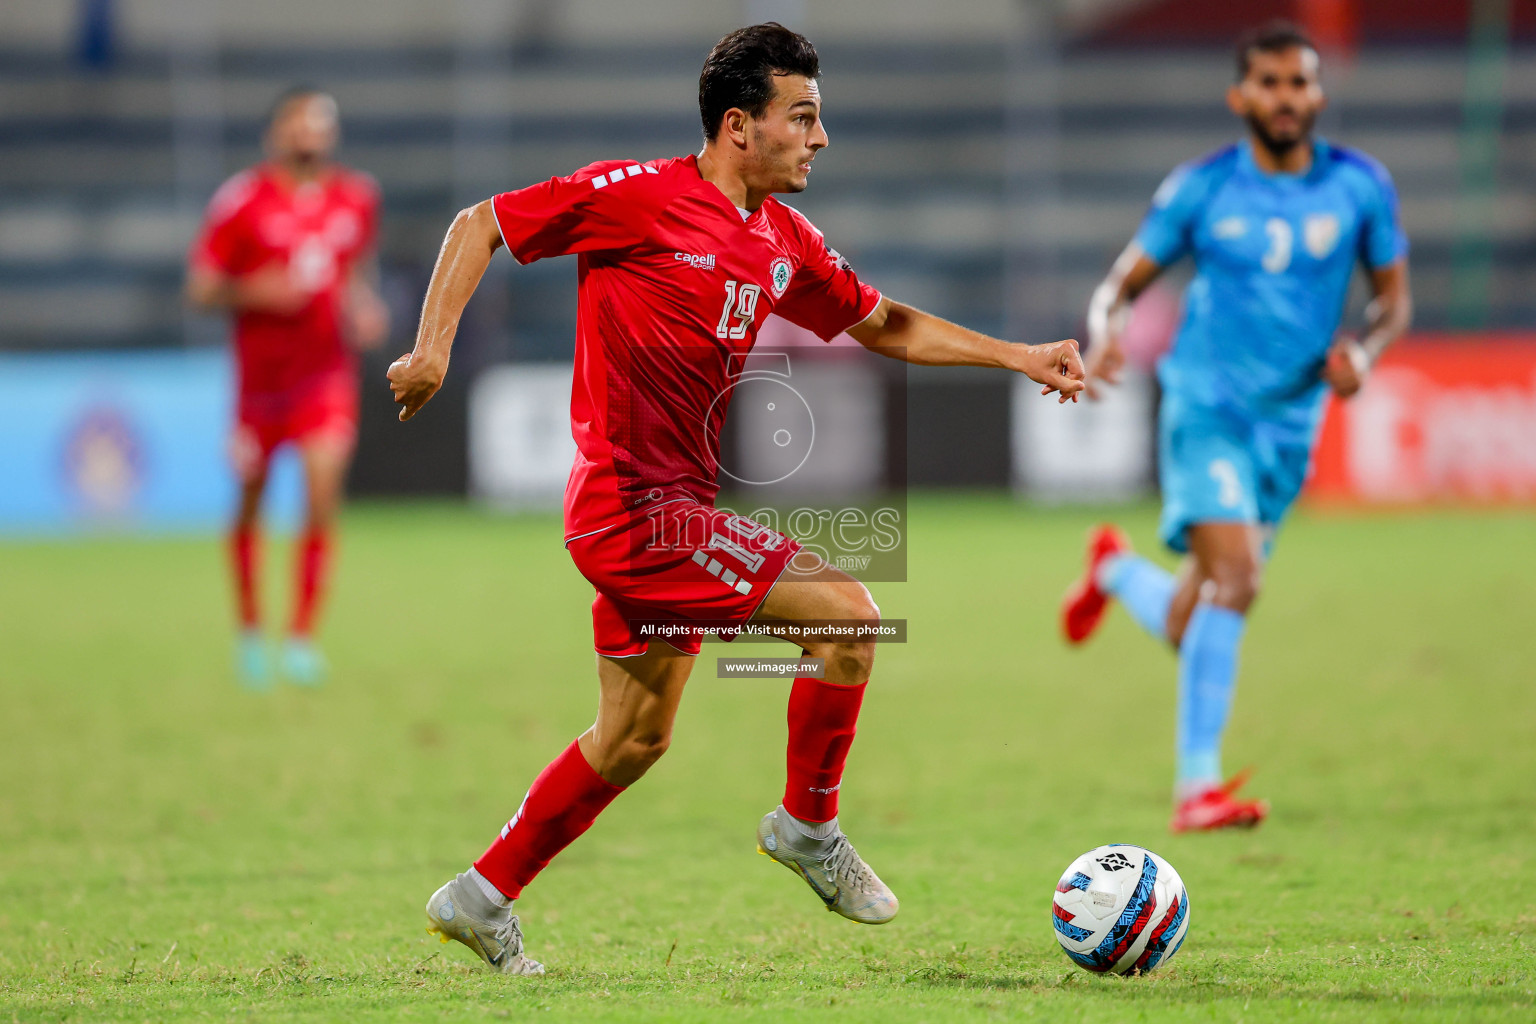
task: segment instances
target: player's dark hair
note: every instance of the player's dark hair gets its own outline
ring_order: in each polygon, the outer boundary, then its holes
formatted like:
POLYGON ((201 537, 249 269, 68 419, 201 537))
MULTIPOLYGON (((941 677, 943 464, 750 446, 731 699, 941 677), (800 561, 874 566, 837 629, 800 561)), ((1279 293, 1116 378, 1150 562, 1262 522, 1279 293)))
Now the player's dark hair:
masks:
POLYGON ((1275 19, 1249 29, 1239 38, 1236 48, 1236 75, 1239 82, 1246 78, 1251 66, 1252 56, 1255 52, 1277 54, 1295 48, 1317 50, 1310 37, 1296 24, 1284 19, 1275 19))
POLYGON ((292 85, 284 89, 273 101, 268 109, 267 124, 272 124, 286 109, 293 102, 299 99, 315 96, 322 96, 331 97, 331 92, 315 84, 306 82, 292 85))
POLYGON ((705 61, 699 80, 699 107, 706 139, 712 140, 717 136, 723 116, 732 108, 739 108, 754 116, 762 114, 773 96, 773 78, 777 75, 801 75, 813 79, 819 77, 819 59, 815 48, 809 40, 776 22, 769 22, 739 29, 724 37, 713 47, 705 61))

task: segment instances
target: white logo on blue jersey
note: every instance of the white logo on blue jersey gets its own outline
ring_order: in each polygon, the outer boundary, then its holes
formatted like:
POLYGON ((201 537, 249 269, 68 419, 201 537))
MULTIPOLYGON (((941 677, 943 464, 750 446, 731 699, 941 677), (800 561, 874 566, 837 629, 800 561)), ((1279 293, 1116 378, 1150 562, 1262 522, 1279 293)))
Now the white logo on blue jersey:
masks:
POLYGON ((1339 238, 1340 228, 1339 217, 1330 213, 1317 213, 1306 216, 1303 226, 1303 237, 1307 251, 1316 259, 1324 259, 1332 252, 1339 238))
POLYGON ((1247 231, 1247 220, 1240 216, 1230 216, 1217 221, 1212 228, 1213 237, 1224 240, 1233 240, 1243 237, 1247 231))

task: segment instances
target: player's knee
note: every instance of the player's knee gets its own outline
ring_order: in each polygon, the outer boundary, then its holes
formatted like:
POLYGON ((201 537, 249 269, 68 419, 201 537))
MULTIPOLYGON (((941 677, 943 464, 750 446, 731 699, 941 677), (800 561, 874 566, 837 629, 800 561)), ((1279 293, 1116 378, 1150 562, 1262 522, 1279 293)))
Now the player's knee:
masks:
POLYGON ((234 523, 237 528, 244 529, 254 528, 258 525, 261 517, 261 501, 262 493, 260 488, 245 488, 237 505, 234 523))
MULTIPOLYGON (((847 639, 835 638, 818 654, 826 660, 826 679, 845 684, 859 684, 869 679, 875 657, 876 645, 871 637, 851 636, 847 639)), ((837 626, 844 631, 857 626, 878 627, 880 620, 880 611, 867 589, 860 583, 854 582, 841 588, 837 626)))
POLYGON ((307 509, 305 521, 305 531, 312 534, 328 531, 335 522, 337 510, 334 506, 321 505, 311 507, 307 509))
POLYGON ((842 685, 857 685, 868 680, 875 657, 875 643, 855 640, 806 643, 803 647, 805 655, 822 662, 823 677, 826 681, 842 685))
POLYGON ((874 626, 879 624, 881 616, 880 609, 867 590, 860 585, 861 595, 855 603, 855 618, 874 626))
POLYGON ((1211 575, 1214 588, 1213 602, 1218 605, 1245 613, 1259 595, 1262 583, 1262 570, 1256 562, 1246 559, 1234 559, 1229 561, 1220 562, 1214 567, 1211 575))
POLYGON ((873 641, 852 641, 832 645, 826 660, 826 678, 831 681, 847 685, 856 685, 867 681, 872 671, 876 646, 873 641))
POLYGON ((334 524, 340 510, 340 498, 330 494, 311 494, 306 504, 306 528, 312 531, 328 529, 334 524))
POLYGON ((835 605, 837 618, 845 622, 864 622, 877 625, 880 618, 880 611, 866 587, 856 580, 848 580, 837 584, 835 605))

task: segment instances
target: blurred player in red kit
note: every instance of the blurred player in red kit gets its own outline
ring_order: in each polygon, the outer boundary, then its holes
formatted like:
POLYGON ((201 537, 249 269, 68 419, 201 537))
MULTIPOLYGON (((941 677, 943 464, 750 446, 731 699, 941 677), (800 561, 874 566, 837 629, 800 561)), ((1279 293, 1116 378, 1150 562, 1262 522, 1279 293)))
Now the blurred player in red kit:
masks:
POLYGON ((236 419, 230 446, 241 489, 238 512, 230 538, 240 621, 237 662, 243 683, 258 690, 269 686, 273 675, 261 635, 258 595, 260 503, 274 450, 286 443, 295 444, 301 456, 307 495, 305 519, 297 546, 294 599, 289 633, 280 658, 282 671, 294 683, 314 685, 323 679, 325 665, 311 638, 328 570, 333 527, 355 441, 358 417, 358 351, 379 346, 387 331, 387 312, 371 281, 380 192, 371 177, 331 162, 340 130, 335 99, 320 90, 301 86, 284 93, 274 106, 265 138, 266 161, 229 179, 214 195, 190 253, 186 295, 198 308, 227 311, 233 315, 238 384, 236 419))
POLYGON ((600 692, 596 722, 538 775, 512 820, 473 866, 438 889, 426 904, 431 930, 467 945, 495 969, 510 974, 543 974, 543 966, 527 956, 513 902, 539 871, 666 751, 683 689, 700 649, 699 622, 745 625, 793 643, 824 664, 824 676, 796 678, 789 697, 787 779, 782 802, 757 826, 757 848, 804 879, 827 908, 859 923, 880 924, 896 916, 898 899, 860 857, 838 825, 838 793, 875 652, 873 641, 835 632, 832 622, 878 625, 879 612, 865 586, 795 541, 757 522, 714 507, 719 467, 710 449, 722 423, 733 376, 770 311, 829 341, 845 331, 875 353, 924 365, 983 365, 1024 373, 1065 402, 1083 387, 1075 341, 1026 346, 990 338, 889 299, 863 282, 804 217, 771 195, 804 190, 813 160, 829 140, 821 120, 818 56, 809 41, 775 23, 740 29, 718 43, 707 58, 698 86, 705 145, 699 155, 648 161, 605 161, 462 210, 449 230, 430 281, 414 350, 388 372, 403 420, 412 417, 442 385, 459 317, 496 249, 504 245, 519 262, 578 253, 578 320, 571 417, 578 452, 565 495, 565 541, 572 560, 597 591, 592 608, 600 692), (658 622, 685 630, 652 640, 644 626, 658 622))

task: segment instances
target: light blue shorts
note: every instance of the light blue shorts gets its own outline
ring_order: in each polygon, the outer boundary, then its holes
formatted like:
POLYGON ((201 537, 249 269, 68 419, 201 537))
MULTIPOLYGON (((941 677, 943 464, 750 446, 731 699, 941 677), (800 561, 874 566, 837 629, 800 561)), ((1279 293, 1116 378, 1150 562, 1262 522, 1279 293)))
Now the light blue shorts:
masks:
POLYGON ((1173 391, 1164 390, 1159 411, 1159 472, 1163 503, 1159 536, 1170 549, 1182 553, 1188 551, 1187 532, 1191 525, 1204 522, 1249 522, 1264 528, 1266 557, 1272 547, 1274 535, 1310 473, 1312 437, 1297 438, 1295 430, 1246 419, 1238 411, 1193 403, 1173 391))

